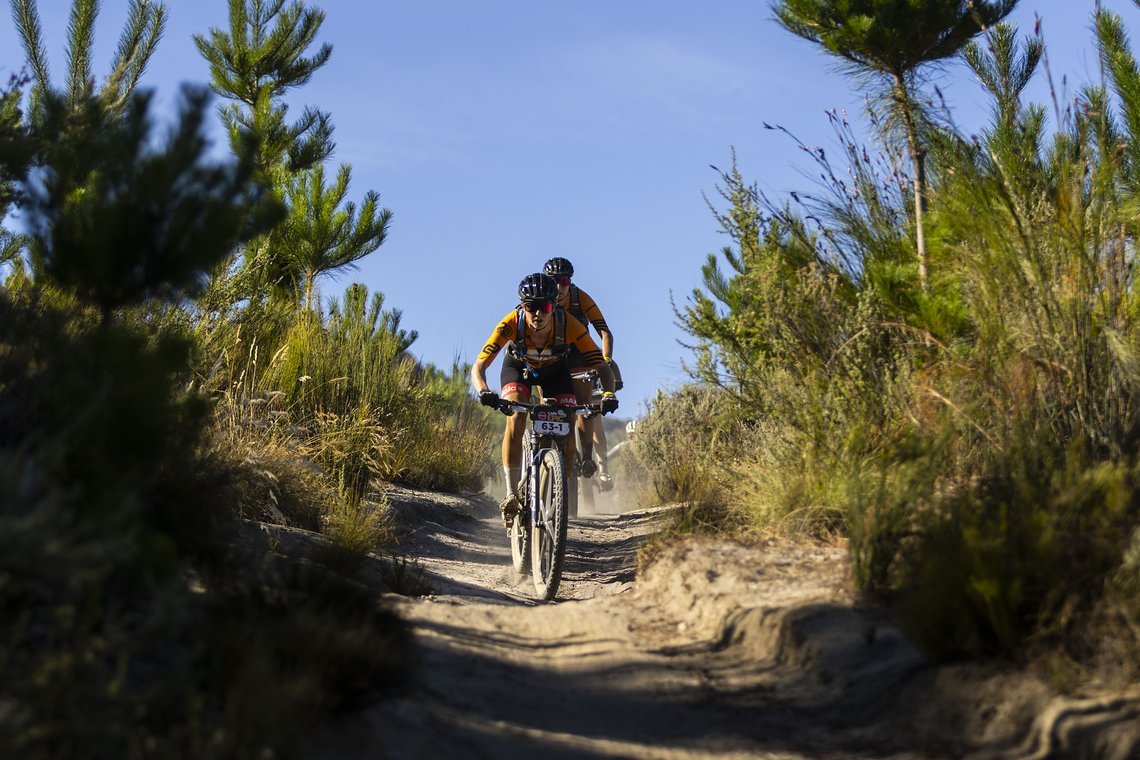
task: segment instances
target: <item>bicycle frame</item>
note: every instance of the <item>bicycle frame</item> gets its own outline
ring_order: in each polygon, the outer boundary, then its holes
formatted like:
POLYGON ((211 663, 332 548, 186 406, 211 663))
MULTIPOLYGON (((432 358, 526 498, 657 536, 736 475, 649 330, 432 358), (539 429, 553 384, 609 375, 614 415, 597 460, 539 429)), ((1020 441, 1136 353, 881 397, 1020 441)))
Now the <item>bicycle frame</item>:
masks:
MULTIPOLYGON (((530 440, 531 461, 523 463, 527 476, 528 504, 532 525, 537 526, 545 525, 544 517, 539 509, 538 487, 539 469, 538 465, 543 451, 558 446, 561 450, 561 440, 564 436, 552 435, 541 435, 534 430, 533 424, 529 424, 524 434, 530 440)), ((601 412, 593 405, 569 405, 539 404, 503 401, 502 407, 516 413, 531 415, 536 410, 549 409, 561 411, 569 417, 570 427, 569 436, 574 434, 574 419, 579 415, 589 418, 601 412)))

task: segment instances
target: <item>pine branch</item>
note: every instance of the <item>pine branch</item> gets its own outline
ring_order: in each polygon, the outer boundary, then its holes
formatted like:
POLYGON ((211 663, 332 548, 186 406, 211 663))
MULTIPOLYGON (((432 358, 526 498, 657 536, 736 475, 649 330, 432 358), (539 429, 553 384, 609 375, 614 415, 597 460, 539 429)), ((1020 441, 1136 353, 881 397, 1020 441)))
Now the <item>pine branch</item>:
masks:
POLYGON ((34 0, 12 0, 12 17, 21 39, 27 61, 33 73, 34 81, 32 109, 36 111, 43 94, 50 90, 50 74, 47 62, 47 56, 43 41, 38 11, 34 0))
POLYGON ((91 68, 91 51, 94 43, 93 32, 94 23, 99 10, 98 0, 75 0, 71 10, 68 32, 68 46, 67 50, 68 66, 67 88, 71 102, 77 103, 93 91, 93 80, 91 68))

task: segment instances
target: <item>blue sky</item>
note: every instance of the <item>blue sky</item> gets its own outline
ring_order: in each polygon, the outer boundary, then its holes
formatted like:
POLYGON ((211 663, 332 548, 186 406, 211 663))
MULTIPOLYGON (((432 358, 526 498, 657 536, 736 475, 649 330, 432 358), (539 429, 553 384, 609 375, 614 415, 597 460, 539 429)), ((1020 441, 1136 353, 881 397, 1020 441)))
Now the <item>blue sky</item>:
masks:
MULTIPOLYGON (((388 241, 345 278, 322 283, 325 295, 337 295, 349 281, 362 282, 404 313, 404 326, 421 334, 412 350, 426 361, 448 367, 455 356, 470 362, 500 317, 514 305, 517 282, 552 256, 567 256, 577 268, 576 281, 598 300, 615 334, 615 355, 627 380, 621 415, 635 416, 659 388, 673 388, 686 380, 669 293, 683 306, 707 255, 726 245, 701 195, 713 196, 717 175, 708 165, 728 166, 733 147, 744 175, 774 197, 811 185, 802 172, 810 167, 788 137, 762 128, 763 121, 782 125, 811 145, 834 146, 825 111, 836 107, 863 124, 862 96, 818 49, 778 28, 765 0, 671 3, 630 0, 525 1, 414 0, 375 2, 317 2, 327 15, 320 39, 335 46, 331 62, 291 98, 297 114, 306 103, 331 112, 338 146, 333 162, 353 165, 353 200, 374 189, 395 214, 388 241)), ((1100 79, 1089 22, 1095 0, 1022 0, 1011 19, 1026 34, 1040 17, 1055 85, 1071 96, 1079 83, 1100 79)), ((208 71, 190 36, 228 23, 226 0, 168 0, 170 23, 144 80, 168 104, 182 81, 207 82, 208 71)), ((985 100, 962 66, 949 66, 936 79, 964 129, 978 129, 985 121, 985 100)), ((60 82, 70 0, 38 0, 47 46, 60 82)), ((126 13, 127 0, 103 0, 96 42, 96 74, 103 77, 126 13)), ((24 59, 10 19, 0 23, 0 77, 18 69, 24 59)), ((1123 15, 1127 28, 1140 31, 1140 11, 1131 0, 1105 0, 1102 5, 1123 15)), ((1049 85, 1041 76, 1031 89, 1030 100, 1049 102, 1049 85)))

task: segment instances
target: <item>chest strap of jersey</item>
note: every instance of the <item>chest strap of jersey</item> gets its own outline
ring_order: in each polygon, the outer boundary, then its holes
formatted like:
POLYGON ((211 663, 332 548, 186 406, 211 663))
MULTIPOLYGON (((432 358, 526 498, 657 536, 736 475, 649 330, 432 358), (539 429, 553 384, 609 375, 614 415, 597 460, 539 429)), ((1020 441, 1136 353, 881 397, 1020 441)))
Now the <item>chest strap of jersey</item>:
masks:
MULTIPOLYGON (((553 358, 561 358, 567 354, 569 349, 566 344, 565 337, 566 327, 565 312, 560 306, 555 305, 553 313, 554 322, 553 329, 554 335, 551 350, 553 358)), ((516 311, 516 340, 511 342, 508 347, 508 353, 517 359, 524 360, 526 356, 526 345, 525 341, 527 326, 523 309, 521 305, 516 311)))
POLYGON ((580 293, 579 288, 575 285, 571 284, 569 287, 569 310, 572 315, 585 325, 588 324, 585 315, 581 309, 580 300, 580 293))

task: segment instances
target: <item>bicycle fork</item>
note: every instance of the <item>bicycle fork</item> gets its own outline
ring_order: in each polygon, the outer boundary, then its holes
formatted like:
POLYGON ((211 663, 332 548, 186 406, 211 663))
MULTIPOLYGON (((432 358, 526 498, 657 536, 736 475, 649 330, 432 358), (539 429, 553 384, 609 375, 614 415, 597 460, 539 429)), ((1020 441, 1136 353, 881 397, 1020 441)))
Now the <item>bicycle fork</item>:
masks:
POLYGON ((533 440, 531 447, 531 460, 529 468, 529 504, 532 526, 539 526, 544 524, 544 518, 539 507, 540 502, 539 493, 540 477, 539 468, 544 448, 540 447, 537 440, 533 440))

